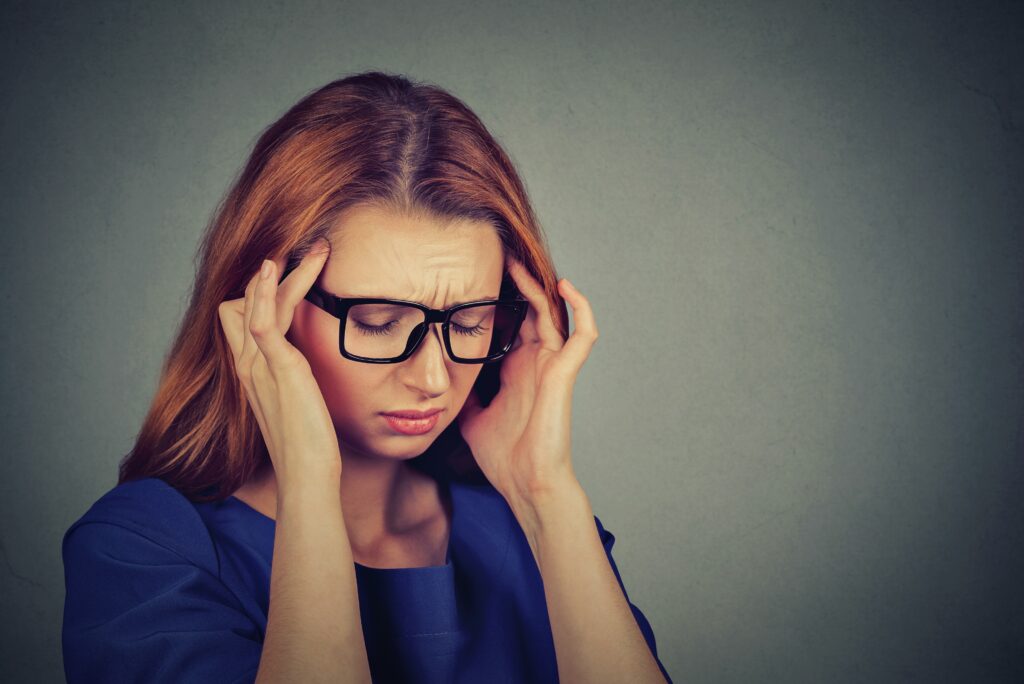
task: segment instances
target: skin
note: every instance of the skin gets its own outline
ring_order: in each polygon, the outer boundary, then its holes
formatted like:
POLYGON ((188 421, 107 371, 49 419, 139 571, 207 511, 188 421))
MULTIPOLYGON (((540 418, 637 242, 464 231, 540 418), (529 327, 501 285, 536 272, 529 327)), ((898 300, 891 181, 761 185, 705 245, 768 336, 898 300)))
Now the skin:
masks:
MULTIPOLYGON (((399 364, 366 364, 341 357, 337 344, 339 321, 304 299, 297 306, 286 338, 308 359, 335 426, 342 455, 341 496, 345 521, 355 560, 370 567, 417 567, 444 564, 451 519, 450 503, 443 499, 436 481, 408 466, 407 461, 423 453, 457 416, 482 368, 481 364, 456 364, 444 350, 439 323, 434 325, 412 357, 399 364), (391 429, 379 412, 407 409, 422 410, 443 408, 434 430, 418 436, 401 435, 391 429)), ((315 284, 338 296, 374 296, 422 302, 433 308, 445 308, 463 301, 497 298, 504 268, 504 258, 500 240, 490 224, 470 221, 444 222, 425 214, 405 215, 361 204, 343 214, 331 236, 331 253, 315 284)), ((277 487, 272 467, 266 467, 234 495, 272 519, 277 509, 277 487)))
MULTIPOLYGON (((504 266, 531 307, 516 342, 501 366, 501 391, 484 409, 470 392, 481 366, 451 363, 435 328, 412 357, 401 364, 363 364, 343 359, 337 349, 337 321, 305 301, 299 301, 286 338, 305 355, 337 432, 343 466, 336 480, 324 456, 280 447, 282 464, 308 457, 308 464, 284 471, 281 490, 275 491, 273 472, 265 473, 238 497, 268 515, 279 513, 267 641, 259 675, 260 681, 291 681, 319 671, 330 681, 369 681, 365 654, 359 646, 356 587, 350 559, 386 559, 386 567, 400 567, 394 560, 414 561, 412 565, 441 564, 451 524, 436 487, 406 466, 455 418, 481 470, 507 503, 526 536, 541 575, 561 682, 664 682, 606 557, 588 497, 573 472, 570 443, 572 394, 575 380, 599 335, 588 300, 565 279, 558 281, 558 292, 572 308, 575 329, 567 340, 557 331, 550 305, 540 284, 515 259, 504 259, 496 236, 488 226, 461 224, 446 228, 424 216, 402 216, 362 207, 345 216, 331 253, 319 276, 319 285, 340 296, 371 295, 416 300, 437 308, 472 299, 496 297, 504 266), (378 412, 444 406, 436 431, 416 437, 389 435, 378 412)), ((247 324, 262 352, 270 355, 273 378, 281 373, 284 394, 263 393, 284 427, 284 440, 306 414, 289 415, 288 353, 272 312, 282 262, 267 262, 271 276, 257 290, 258 311, 247 324)), ((298 293, 286 280, 287 300, 298 293)), ((267 379, 261 365, 254 377, 267 379)))

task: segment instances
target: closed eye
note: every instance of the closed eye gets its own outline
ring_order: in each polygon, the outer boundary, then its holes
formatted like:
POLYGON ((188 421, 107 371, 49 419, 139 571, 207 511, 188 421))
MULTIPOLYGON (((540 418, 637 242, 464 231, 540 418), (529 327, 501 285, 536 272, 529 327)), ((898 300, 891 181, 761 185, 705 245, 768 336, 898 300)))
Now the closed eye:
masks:
POLYGON ((479 325, 468 328, 456 324, 452 324, 457 333, 468 336, 478 336, 483 335, 485 331, 489 330, 489 328, 483 325, 479 325))
POLYGON ((365 334, 373 336, 376 335, 388 335, 397 323, 398 322, 393 320, 383 325, 367 325, 357 320, 353 321, 358 329, 365 334))

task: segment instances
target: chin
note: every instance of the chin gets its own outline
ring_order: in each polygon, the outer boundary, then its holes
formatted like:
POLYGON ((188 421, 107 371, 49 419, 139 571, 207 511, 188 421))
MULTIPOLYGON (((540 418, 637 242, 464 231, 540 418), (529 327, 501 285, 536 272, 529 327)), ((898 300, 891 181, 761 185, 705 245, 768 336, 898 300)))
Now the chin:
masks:
POLYGON ((434 441, 425 439, 416 440, 415 444, 407 438, 404 438, 402 442, 395 444, 389 449, 383 445, 369 452, 380 458, 399 461, 406 461, 414 459, 425 453, 434 441))
POLYGON ((434 442, 440 433, 440 429, 421 435, 410 436, 406 435, 386 434, 375 435, 363 441, 361 452, 382 458, 398 460, 410 460, 423 454, 434 442))

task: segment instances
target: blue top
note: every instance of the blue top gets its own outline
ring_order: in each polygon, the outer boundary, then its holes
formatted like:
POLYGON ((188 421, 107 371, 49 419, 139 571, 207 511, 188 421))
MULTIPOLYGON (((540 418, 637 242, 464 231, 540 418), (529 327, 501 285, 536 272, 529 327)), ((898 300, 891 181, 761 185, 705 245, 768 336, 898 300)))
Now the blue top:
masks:
MULTIPOLYGON (((64 666, 67 682, 215 682, 225 684, 255 681, 267 620, 275 521, 232 496, 217 502, 194 503, 161 479, 151 477, 114 486, 65 532, 62 545, 66 590, 62 631, 64 666)), ((557 667, 541 577, 525 535, 503 497, 491 486, 443 480, 452 504, 452 518, 445 566, 381 569, 355 564, 361 620, 372 675, 375 682, 558 682, 557 667)), ((629 604, 653 655, 657 658, 655 636, 642 611, 629 604)), ((628 601, 610 550, 616 538, 594 518, 609 561, 628 601)))

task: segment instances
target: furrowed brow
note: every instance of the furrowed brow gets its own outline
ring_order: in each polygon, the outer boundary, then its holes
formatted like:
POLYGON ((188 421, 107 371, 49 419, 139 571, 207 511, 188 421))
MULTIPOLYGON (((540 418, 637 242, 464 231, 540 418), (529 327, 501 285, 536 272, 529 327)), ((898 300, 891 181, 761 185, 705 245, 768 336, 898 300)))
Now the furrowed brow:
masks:
MULTIPOLYGON (((430 307, 430 305, 419 300, 376 294, 344 294, 338 296, 345 298, 389 299, 393 300, 418 303, 430 307)), ((451 303, 443 308, 451 308, 463 304, 473 302, 495 300, 497 296, 484 295, 451 303)))

